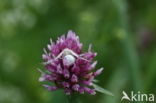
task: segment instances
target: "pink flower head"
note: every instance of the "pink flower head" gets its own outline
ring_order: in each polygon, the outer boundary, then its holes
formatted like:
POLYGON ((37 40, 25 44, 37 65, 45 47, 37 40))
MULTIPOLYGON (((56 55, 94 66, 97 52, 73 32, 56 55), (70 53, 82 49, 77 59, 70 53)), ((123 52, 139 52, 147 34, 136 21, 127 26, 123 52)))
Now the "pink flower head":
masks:
POLYGON ((82 45, 79 41, 79 38, 74 32, 70 31, 67 33, 67 37, 64 36, 66 35, 62 35, 54 44, 51 39, 51 44, 50 44, 47 45, 48 51, 44 50, 45 52, 42 56, 42 57, 44 61, 44 65, 48 72, 49 73, 47 73, 42 72, 42 74, 38 81, 47 81, 52 82, 55 84, 53 86, 44 84, 44 88, 45 86, 48 90, 53 91, 59 89, 64 89, 65 93, 68 95, 69 95, 74 92, 77 92, 82 93, 86 92, 93 95, 97 93, 92 85, 95 77, 101 73, 103 69, 103 68, 96 70, 98 71, 93 72, 93 70, 95 67, 97 63, 97 61, 94 61, 93 63, 93 59, 96 55, 96 53, 91 51, 91 44, 89 47, 88 51, 83 53, 81 50, 82 50, 82 45))

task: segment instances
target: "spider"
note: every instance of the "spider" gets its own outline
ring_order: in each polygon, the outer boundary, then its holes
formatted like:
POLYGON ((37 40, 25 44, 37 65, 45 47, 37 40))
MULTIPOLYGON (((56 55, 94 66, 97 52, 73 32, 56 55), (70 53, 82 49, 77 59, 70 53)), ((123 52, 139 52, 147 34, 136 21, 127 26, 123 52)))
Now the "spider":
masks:
POLYGON ((54 59, 63 59, 63 62, 66 63, 64 64, 68 66, 73 65, 77 57, 78 58, 86 61, 90 61, 86 59, 82 57, 80 57, 84 54, 79 55, 70 49, 66 48, 54 59), (61 58, 62 57, 64 58, 61 58))
MULTIPOLYGON (((90 61, 82 57, 84 54, 81 54, 79 55, 72 50, 68 48, 66 48, 59 54, 58 55, 56 58, 53 54, 53 56, 55 59, 55 60, 59 59, 63 59, 63 62, 66 63, 64 64, 68 66, 73 65, 76 59, 77 58, 90 62, 90 61)), ((48 60, 48 61, 43 63, 44 65, 48 64, 53 63, 53 60, 48 60)), ((88 51, 89 53, 91 50, 92 45, 90 43, 88 51)), ((52 40, 53 39, 50 39, 51 45, 53 43, 52 40)), ((45 54, 48 54, 46 50, 44 49, 45 54)))

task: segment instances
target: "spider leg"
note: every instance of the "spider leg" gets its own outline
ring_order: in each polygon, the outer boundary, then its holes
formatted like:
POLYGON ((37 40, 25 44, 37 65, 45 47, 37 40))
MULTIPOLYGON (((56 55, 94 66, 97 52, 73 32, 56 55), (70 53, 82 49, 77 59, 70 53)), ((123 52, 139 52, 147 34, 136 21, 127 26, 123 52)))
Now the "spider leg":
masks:
POLYGON ((63 50, 55 59, 61 58, 60 57, 64 54, 68 53, 68 52, 74 55, 75 56, 76 56, 78 55, 71 50, 67 48, 63 50))
POLYGON ((90 62, 90 61, 80 56, 79 57, 80 59, 90 62))
POLYGON ((57 59, 61 57, 63 55, 64 51, 64 50, 55 58, 56 59, 57 59))
POLYGON ((48 60, 47 62, 43 62, 44 66, 45 65, 53 63, 53 60, 48 60))
POLYGON ((79 55, 72 51, 73 50, 67 49, 67 51, 68 51, 73 55, 76 57, 86 61, 90 62, 90 61, 80 56, 83 56, 83 54, 79 55))
POLYGON ((78 56, 84 56, 86 54, 81 54, 78 56))
POLYGON ((68 51, 74 56, 78 58, 80 56, 77 54, 73 51, 69 49, 66 50, 68 51))

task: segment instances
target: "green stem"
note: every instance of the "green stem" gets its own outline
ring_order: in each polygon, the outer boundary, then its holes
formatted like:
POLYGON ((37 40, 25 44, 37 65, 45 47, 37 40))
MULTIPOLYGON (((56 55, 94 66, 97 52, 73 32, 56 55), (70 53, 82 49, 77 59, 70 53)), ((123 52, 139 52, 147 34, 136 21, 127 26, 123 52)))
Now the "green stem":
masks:
POLYGON ((78 100, 76 95, 74 94, 70 95, 67 95, 67 103, 78 103, 78 100))

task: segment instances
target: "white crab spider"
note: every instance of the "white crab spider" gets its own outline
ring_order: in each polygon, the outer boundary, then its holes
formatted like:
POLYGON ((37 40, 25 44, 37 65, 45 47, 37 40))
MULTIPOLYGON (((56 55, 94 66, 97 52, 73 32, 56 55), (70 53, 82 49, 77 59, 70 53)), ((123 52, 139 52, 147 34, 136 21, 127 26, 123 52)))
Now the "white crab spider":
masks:
POLYGON ((63 63, 65 63, 65 65, 69 66, 73 64, 74 64, 75 60, 77 57, 78 58, 88 61, 87 59, 83 58, 79 55, 77 54, 73 51, 70 49, 66 48, 54 59, 59 59, 59 58, 63 59, 63 63), (62 55, 63 58, 61 58, 62 55), (76 57, 76 58, 75 58, 75 57, 76 57))
MULTIPOLYGON (((59 54, 58 55, 56 58, 53 54, 53 57, 56 59, 63 59, 64 64, 69 66, 73 64, 74 64, 76 58, 79 58, 89 62, 90 61, 82 57, 84 54, 80 54, 80 55, 77 54, 73 51, 70 49, 66 48, 59 54)), ((49 61, 43 63, 44 65, 48 64, 53 63, 53 60, 49 60, 49 61)), ((92 45, 89 45, 88 53, 89 51, 90 53, 92 45)), ((51 46, 53 44, 52 39, 50 39, 51 46)), ((45 54, 48 54, 46 50, 44 49, 45 54)), ((50 47, 47 48, 52 49, 50 47)))

